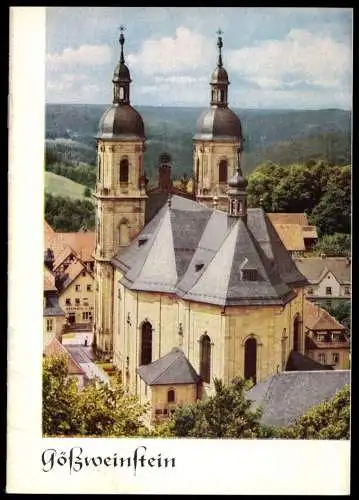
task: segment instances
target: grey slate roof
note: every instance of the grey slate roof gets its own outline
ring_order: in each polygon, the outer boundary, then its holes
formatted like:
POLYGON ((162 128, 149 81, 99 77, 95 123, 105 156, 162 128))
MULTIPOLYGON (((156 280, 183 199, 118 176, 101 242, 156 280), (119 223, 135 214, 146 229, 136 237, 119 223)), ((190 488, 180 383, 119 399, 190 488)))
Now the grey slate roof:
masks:
POLYGON ((293 259, 298 269, 310 282, 314 284, 319 282, 323 274, 330 272, 335 276, 339 283, 344 285, 351 283, 351 265, 347 258, 343 257, 324 257, 326 258, 316 257, 310 258, 301 258, 293 259))
POLYGON ((328 365, 324 365, 296 351, 292 350, 289 355, 286 365, 286 371, 304 371, 333 370, 333 368, 328 365))
POLYGON ((164 385, 187 384, 197 384, 200 380, 199 376, 180 348, 175 347, 168 353, 159 359, 148 365, 141 365, 137 370, 138 373, 147 385, 164 385))
POLYGON ((264 425, 279 426, 288 426, 303 415, 314 406, 326 401, 335 395, 336 392, 343 388, 345 384, 350 384, 350 370, 334 370, 332 371, 311 371, 283 372, 271 376, 248 391, 247 396, 249 400, 253 401, 255 406, 260 406, 264 409, 261 421, 264 425))
POLYGON ((307 282, 297 269, 275 230, 262 209, 248 209, 247 224, 240 219, 229 217, 226 213, 211 209, 195 201, 175 195, 172 199, 171 209, 166 203, 129 246, 119 252, 112 260, 113 265, 119 268, 125 273, 121 281, 128 289, 156 292, 165 292, 175 294, 179 297, 189 300, 220 305, 282 304, 294 297, 292 285, 304 286, 307 282), (241 274, 242 267, 256 269, 257 277, 255 281, 245 281, 241 274))

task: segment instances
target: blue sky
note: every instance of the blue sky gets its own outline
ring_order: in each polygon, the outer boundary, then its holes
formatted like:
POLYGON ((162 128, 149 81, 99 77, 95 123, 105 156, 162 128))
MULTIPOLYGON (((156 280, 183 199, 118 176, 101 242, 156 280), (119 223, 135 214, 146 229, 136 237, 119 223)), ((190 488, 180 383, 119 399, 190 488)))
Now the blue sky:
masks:
POLYGON ((217 59, 216 32, 220 26, 223 31, 223 60, 230 77, 229 99, 231 107, 246 108, 281 109, 288 108, 303 109, 338 108, 351 109, 352 91, 352 10, 343 8, 241 8, 205 7, 201 8, 159 7, 51 7, 47 9, 46 32, 46 102, 67 103, 107 104, 111 102, 112 90, 112 73, 119 56, 119 25, 124 24, 126 28, 125 57, 132 75, 131 100, 133 105, 174 106, 206 106, 209 102, 209 80, 217 59))

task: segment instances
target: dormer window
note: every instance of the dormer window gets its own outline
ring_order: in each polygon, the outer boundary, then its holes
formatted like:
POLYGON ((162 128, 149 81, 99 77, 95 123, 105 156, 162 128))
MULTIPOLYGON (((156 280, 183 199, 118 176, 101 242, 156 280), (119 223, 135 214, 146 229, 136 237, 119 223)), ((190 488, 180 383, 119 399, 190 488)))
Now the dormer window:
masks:
POLYGON ((204 263, 199 262, 195 264, 195 271, 198 272, 204 267, 204 263))
POLYGON ((257 270, 255 269, 245 269, 241 271, 242 279, 242 280, 247 281, 256 281, 258 278, 257 270))
POLYGON ((150 234, 144 234, 140 236, 138 240, 138 245, 139 247, 144 245, 148 240, 150 238, 150 234))

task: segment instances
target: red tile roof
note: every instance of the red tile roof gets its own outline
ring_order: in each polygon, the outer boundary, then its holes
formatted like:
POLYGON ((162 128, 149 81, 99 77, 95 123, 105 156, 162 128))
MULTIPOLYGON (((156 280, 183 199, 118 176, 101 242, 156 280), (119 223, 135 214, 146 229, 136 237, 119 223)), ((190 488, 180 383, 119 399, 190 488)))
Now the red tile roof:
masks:
POLYGON ((328 330, 344 331, 345 327, 341 324, 332 316, 324 309, 321 308, 317 305, 305 299, 304 308, 304 324, 308 329, 313 331, 328 330))
POLYGON ((69 375, 85 375, 85 373, 79 365, 78 365, 65 348, 55 337, 50 343, 45 346, 44 352, 45 356, 58 356, 62 355, 66 356, 68 360, 67 365, 69 375))

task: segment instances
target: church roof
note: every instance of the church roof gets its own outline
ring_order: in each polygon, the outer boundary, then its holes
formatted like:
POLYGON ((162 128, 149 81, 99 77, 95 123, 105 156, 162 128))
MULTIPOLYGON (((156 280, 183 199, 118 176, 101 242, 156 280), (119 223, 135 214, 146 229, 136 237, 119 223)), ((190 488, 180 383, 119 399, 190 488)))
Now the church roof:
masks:
POLYGON ((128 247, 124 248, 112 259, 112 263, 124 272, 122 282, 128 289, 172 293, 189 300, 220 305, 261 304, 283 304, 294 296, 291 286, 296 285, 301 286, 307 284, 306 280, 297 269, 275 230, 262 209, 248 209, 247 223, 240 219, 228 217, 226 213, 212 209, 192 200, 174 195, 170 204, 165 204, 128 247), (252 281, 246 281, 242 272, 244 268, 253 270, 252 281))
POLYGON ((350 370, 334 370, 330 371, 324 370, 322 371, 310 371, 282 372, 271 376, 264 381, 256 385, 248 391, 247 398, 256 405, 263 407, 263 414, 261 418, 261 423, 266 425, 279 426, 286 426, 290 425, 313 407, 330 399, 340 390, 346 385, 350 383, 350 370))
POLYGON ((150 364, 140 366, 137 370, 138 373, 147 385, 164 385, 187 384, 194 384, 199 382, 200 378, 189 361, 180 348, 176 347, 159 359, 150 364))

